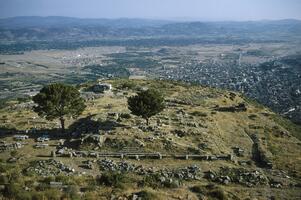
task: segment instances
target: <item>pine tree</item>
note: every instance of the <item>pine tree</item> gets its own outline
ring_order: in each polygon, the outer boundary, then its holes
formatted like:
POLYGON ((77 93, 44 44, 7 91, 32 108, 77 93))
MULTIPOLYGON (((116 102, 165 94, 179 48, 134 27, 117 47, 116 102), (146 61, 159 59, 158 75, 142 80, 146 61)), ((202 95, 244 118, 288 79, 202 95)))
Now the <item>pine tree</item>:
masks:
POLYGON ((75 118, 79 116, 83 112, 85 108, 84 99, 80 95, 79 91, 75 87, 59 83, 55 83, 44 87, 41 90, 37 95, 33 97, 33 101, 38 105, 34 107, 34 111, 40 115, 38 116, 46 117, 47 120, 59 119, 61 124, 62 132, 65 133, 65 117, 67 116, 75 118))
POLYGON ((139 116, 146 120, 147 125, 149 125, 149 118, 161 112, 165 108, 164 99, 160 92, 157 91, 153 89, 148 89, 150 90, 142 91, 138 92, 137 95, 128 98, 128 107, 129 109, 134 115, 139 116))

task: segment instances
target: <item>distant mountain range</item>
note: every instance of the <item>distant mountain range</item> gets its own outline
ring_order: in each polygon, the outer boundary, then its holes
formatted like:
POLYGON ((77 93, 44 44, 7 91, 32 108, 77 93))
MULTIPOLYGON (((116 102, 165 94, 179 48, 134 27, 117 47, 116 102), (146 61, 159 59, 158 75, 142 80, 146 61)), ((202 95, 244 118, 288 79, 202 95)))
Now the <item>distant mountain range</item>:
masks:
POLYGON ((91 27, 91 26, 95 27, 99 26, 119 28, 136 28, 147 27, 147 26, 151 27, 155 27, 170 23, 171 21, 160 20, 140 19, 118 18, 120 19, 103 19, 105 18, 97 19, 88 19, 67 17, 55 16, 46 17, 30 16, 20 17, 6 18, 0 19, 0 28, 10 29, 27 28, 33 28, 42 27, 47 28, 74 27, 91 27))
POLYGON ((292 36, 301 36, 301 21, 292 19, 275 21, 264 21, 228 22, 181 22, 161 20, 137 19, 84 19, 65 17, 15 17, 11 18, 0 19, 0 41, 17 41, 60 40, 74 40, 82 39, 86 40, 95 39, 99 39, 111 37, 138 37, 183 36, 191 36, 198 37, 202 36, 216 37, 225 36, 229 37, 252 38, 260 39, 265 38, 281 39, 292 38, 292 36))

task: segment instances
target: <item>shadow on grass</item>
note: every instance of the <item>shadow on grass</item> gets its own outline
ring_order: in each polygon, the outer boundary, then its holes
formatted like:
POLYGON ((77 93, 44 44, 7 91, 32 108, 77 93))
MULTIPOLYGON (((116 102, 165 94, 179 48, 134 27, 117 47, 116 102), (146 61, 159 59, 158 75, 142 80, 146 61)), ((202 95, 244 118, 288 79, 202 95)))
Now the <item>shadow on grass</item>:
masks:
POLYGON ((12 128, 0 127, 0 138, 3 138, 16 135, 18 134, 21 135, 27 135, 31 138, 36 140, 39 137, 46 135, 48 136, 50 140, 67 139, 78 138, 82 135, 89 134, 99 134, 103 131, 107 131, 116 129, 118 127, 123 127, 125 126, 113 120, 97 121, 92 119, 93 115, 83 118, 81 118, 77 120, 69 126, 66 130, 64 134, 63 134, 61 129, 57 128, 47 129, 35 129, 33 128, 29 130, 18 130, 14 128, 12 128))
POLYGON ((100 131, 107 131, 116 129, 118 127, 123 127, 125 126, 113 120, 100 121, 96 121, 92 119, 93 115, 91 116, 87 116, 89 117, 79 119, 69 126, 68 131, 69 133, 86 134, 99 134, 100 131))
POLYGON ((15 134, 21 132, 13 128, 0 127, 0 138, 4 138, 10 135, 15 134))
POLYGON ((54 129, 33 129, 33 128, 29 130, 18 130, 14 128, 12 128, 0 127, 0 138, 4 138, 9 136, 20 135, 27 135, 31 138, 35 139, 44 135, 48 135, 50 139, 57 139, 58 137, 62 137, 61 130, 56 128, 54 129))

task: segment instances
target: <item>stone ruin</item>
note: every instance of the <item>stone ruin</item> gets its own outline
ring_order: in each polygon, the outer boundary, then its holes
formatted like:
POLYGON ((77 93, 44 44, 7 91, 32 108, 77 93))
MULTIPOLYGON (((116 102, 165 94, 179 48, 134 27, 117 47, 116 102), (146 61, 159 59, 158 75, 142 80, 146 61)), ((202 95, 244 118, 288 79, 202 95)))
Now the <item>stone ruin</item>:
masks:
POLYGON ((49 146, 49 144, 45 143, 38 143, 34 145, 34 148, 41 149, 45 148, 49 146))
POLYGON ((159 173, 162 177, 167 178, 174 178, 182 180, 200 180, 203 175, 201 172, 201 169, 195 165, 191 165, 183 168, 171 169, 173 170, 168 169, 164 169, 159 171, 159 173))
POLYGON ((11 143, 6 143, 5 141, 1 141, 0 144, 0 152, 9 151, 17 150, 18 149, 22 148, 24 144, 19 142, 11 143))
POLYGON ((106 171, 110 171, 127 172, 138 172, 139 167, 138 167, 134 165, 124 161, 120 162, 115 162, 112 160, 106 159, 102 159, 104 160, 99 160, 98 163, 100 170, 106 171))
POLYGON ((15 135, 13 136, 14 140, 16 140, 20 141, 28 139, 30 137, 27 135, 15 135))
POLYGON ((60 161, 54 160, 55 159, 51 159, 47 160, 43 160, 33 161, 35 162, 31 163, 31 166, 25 169, 25 173, 29 173, 29 174, 33 173, 40 176, 55 176, 60 174, 69 175, 74 173, 75 171, 74 169, 64 164, 60 161))
POLYGON ((235 168, 221 167, 219 171, 215 172, 211 171, 205 172, 205 178, 209 179, 209 180, 223 184, 236 183, 244 185, 250 187, 258 185, 266 185, 268 184, 268 180, 267 178, 262 172, 255 170, 250 171, 243 168, 235 168))
POLYGON ((271 161, 270 157, 271 157, 266 149, 262 143, 264 143, 265 142, 256 135, 257 134, 253 134, 252 133, 251 138, 253 141, 253 158, 256 163, 261 167, 269 169, 272 169, 273 167, 272 161, 271 161))
POLYGON ((97 162, 100 168, 100 170, 104 171, 121 172, 130 172, 135 173, 143 176, 158 175, 162 181, 165 180, 170 179, 189 180, 200 180, 203 175, 200 168, 198 166, 194 165, 189 166, 181 168, 171 169, 156 169, 153 167, 146 168, 141 165, 138 166, 124 161, 118 162, 116 162, 112 160, 106 159, 102 159, 104 160, 98 160, 97 162))
POLYGON ((217 105, 214 109, 214 110, 222 112, 243 112, 247 111, 247 108, 245 103, 239 103, 238 105, 234 106, 224 107, 220 107, 217 105))
POLYGON ((100 147, 102 147, 106 140, 106 136, 97 134, 86 134, 88 135, 83 135, 80 139, 80 144, 88 143, 92 143, 100 147))

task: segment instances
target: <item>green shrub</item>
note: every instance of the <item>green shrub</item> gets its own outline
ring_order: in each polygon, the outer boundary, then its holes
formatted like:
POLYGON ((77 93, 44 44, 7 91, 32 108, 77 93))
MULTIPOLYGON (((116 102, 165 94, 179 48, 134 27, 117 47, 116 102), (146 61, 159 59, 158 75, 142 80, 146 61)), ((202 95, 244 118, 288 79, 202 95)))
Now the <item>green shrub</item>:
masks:
POLYGON ((121 83, 118 87, 118 89, 131 89, 132 90, 136 88, 136 84, 133 82, 128 81, 126 82, 121 83))
POLYGON ((64 195, 68 198, 73 200, 77 200, 77 199, 79 200, 80 198, 79 192, 79 188, 77 186, 71 185, 72 186, 68 186, 65 191, 65 194, 64 195))
POLYGON ((10 182, 18 183, 22 183, 24 181, 23 178, 23 177, 19 169, 17 167, 15 168, 14 169, 14 170, 9 171, 7 174, 8 177, 10 182))
POLYGON ((159 188, 161 187, 160 176, 159 174, 151 174, 153 175, 145 176, 143 179, 139 184, 141 187, 146 187, 146 186, 154 188, 154 189, 159 188))
POLYGON ((84 191, 87 192, 92 192, 96 190, 97 188, 97 186, 93 184, 93 185, 88 184, 88 186, 84 188, 84 191))
POLYGON ((0 175, 0 184, 7 184, 9 181, 7 176, 5 175, 0 175))
POLYGON ((88 186, 96 186, 97 184, 96 180, 92 177, 88 177, 85 181, 86 184, 88 184, 88 186))
POLYGON ((120 116, 120 118, 129 119, 131 118, 131 115, 128 113, 121 113, 120 116))
POLYGON ((83 200, 99 200, 100 199, 98 194, 94 191, 89 191, 91 192, 85 192, 83 196, 82 197, 83 200))
POLYGON ((221 188, 216 186, 212 184, 210 184, 206 186, 196 185, 190 188, 191 191, 198 194, 205 195, 211 198, 208 199, 228 200, 226 199, 228 199, 226 194, 225 193, 221 188))
POLYGON ((32 200, 32 194, 30 192, 26 191, 20 191, 16 193, 15 198, 17 199, 19 199, 22 200, 20 199, 25 200, 32 200))
POLYGON ((217 189, 214 189, 208 193, 208 195, 215 198, 219 200, 226 200, 228 199, 224 191, 220 188, 215 188, 217 189))
POLYGON ((6 185, 3 195, 8 198, 14 198, 17 192, 22 190, 21 186, 16 184, 11 183, 7 185, 6 185))
POLYGON ((74 182, 72 178, 67 176, 61 175, 55 177, 55 181, 60 182, 61 182, 66 185, 70 185, 74 184, 74 182))
POLYGON ((159 174, 153 174, 151 175, 145 176, 141 182, 138 184, 142 187, 150 187, 155 189, 164 187, 165 188, 177 188, 181 184, 178 180, 174 179, 171 183, 169 180, 160 180, 161 175, 159 174))
POLYGON ((10 168, 11 170, 11 166, 10 166, 6 164, 1 163, 0 166, 0 173, 6 173, 10 168))
POLYGON ((21 185, 15 183, 11 183, 7 185, 6 185, 5 189, 3 193, 4 196, 8 198, 14 199, 31 200, 32 198, 32 196, 30 192, 24 190, 21 185))
POLYGON ((32 200, 41 200, 45 199, 43 193, 39 192, 31 192, 32 196, 32 200))
POLYGON ((48 200, 60 200, 61 198, 61 192, 59 190, 55 189, 49 189, 43 192, 43 196, 48 200))
POLYGON ((104 185, 110 187, 121 188, 121 190, 124 186, 124 183, 126 183, 126 176, 123 174, 115 172, 107 172, 96 178, 98 179, 96 180, 99 185, 104 185))
POLYGON ((203 186, 196 185, 192 187, 191 186, 190 190, 195 193, 204 193, 204 189, 203 186))
POLYGON ((153 193, 149 191, 143 190, 144 191, 140 191, 139 193, 136 194, 143 200, 152 200, 157 199, 157 196, 153 193))
POLYGON ((33 179, 27 179, 29 180, 25 180, 24 183, 26 187, 31 187, 29 188, 34 187, 35 183, 35 180, 33 179))
POLYGON ((49 183, 46 183, 42 182, 35 188, 39 191, 47 191, 45 190, 49 189, 49 183))
POLYGON ((27 97, 20 97, 16 99, 19 103, 28 102, 32 99, 30 96, 25 96, 27 97))
POLYGON ((18 151, 16 150, 14 150, 10 152, 10 155, 13 157, 17 157, 18 155, 18 151))

